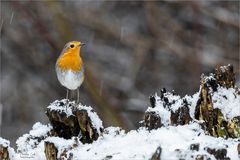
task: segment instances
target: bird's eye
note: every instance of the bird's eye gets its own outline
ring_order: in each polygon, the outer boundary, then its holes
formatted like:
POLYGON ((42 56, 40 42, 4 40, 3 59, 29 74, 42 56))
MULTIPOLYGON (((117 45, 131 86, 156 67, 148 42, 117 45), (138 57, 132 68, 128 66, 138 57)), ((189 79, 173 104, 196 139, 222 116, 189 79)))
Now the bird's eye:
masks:
POLYGON ((71 43, 70 48, 74 48, 74 44, 72 44, 71 43))

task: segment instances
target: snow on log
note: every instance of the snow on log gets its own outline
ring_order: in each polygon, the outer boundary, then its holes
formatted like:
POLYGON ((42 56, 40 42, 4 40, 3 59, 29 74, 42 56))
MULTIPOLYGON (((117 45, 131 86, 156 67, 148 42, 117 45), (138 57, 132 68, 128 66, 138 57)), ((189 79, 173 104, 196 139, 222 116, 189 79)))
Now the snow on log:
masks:
POLYGON ((76 105, 75 102, 71 102, 66 99, 62 99, 64 100, 58 100, 54 102, 49 106, 48 105, 46 113, 53 127, 53 131, 55 136, 64 137, 62 138, 69 139, 74 136, 78 136, 83 143, 90 143, 97 139, 101 133, 103 129, 102 122, 99 118, 97 114, 95 113, 91 107, 84 106, 80 105, 76 105))
MULTIPOLYGON (((83 106, 79 104, 78 105, 66 99, 58 100, 54 102, 49 106, 47 108, 46 113, 48 117, 53 128, 52 132, 54 136, 59 137, 66 139, 71 139, 72 137, 79 138, 80 143, 91 143, 98 138, 101 134, 103 130, 103 126, 101 121, 98 116, 91 107, 83 106)), ((54 137, 50 139, 45 140, 44 146, 44 150, 46 159, 51 160, 57 159, 57 157, 65 157, 70 158, 63 153, 67 152, 67 148, 64 148, 64 150, 59 150, 60 147, 57 147, 55 141, 52 141, 54 137)), ((65 143, 63 139, 58 139, 58 141, 63 140, 63 143, 65 143)), ((57 145, 60 146, 62 145, 57 145)))

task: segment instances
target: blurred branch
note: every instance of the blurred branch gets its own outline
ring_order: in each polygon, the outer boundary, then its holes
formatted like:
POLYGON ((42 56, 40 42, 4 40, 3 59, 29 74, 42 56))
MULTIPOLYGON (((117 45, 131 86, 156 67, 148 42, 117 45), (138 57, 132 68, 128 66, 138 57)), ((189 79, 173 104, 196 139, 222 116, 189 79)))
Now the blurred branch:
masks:
POLYGON ((69 26, 72 24, 66 18, 64 14, 60 14, 64 12, 61 7, 60 3, 64 3, 62 2, 51 1, 47 1, 45 6, 51 11, 54 16, 53 17, 53 18, 56 28, 61 35, 62 40, 64 40, 66 42, 71 41, 73 37, 73 31, 70 29, 73 27, 69 26))
POLYGON ((54 52, 59 49, 59 48, 50 35, 48 30, 44 25, 43 21, 39 18, 41 17, 36 17, 28 10, 30 9, 26 7, 26 5, 20 3, 22 2, 15 1, 13 2, 12 2, 14 7, 20 12, 24 14, 27 19, 31 21, 31 22, 40 34, 41 35, 45 38, 43 39, 46 40, 51 47, 52 47, 53 51, 54 52))
POLYGON ((150 2, 145 2, 144 5, 146 16, 148 22, 147 24, 153 36, 157 38, 158 39, 152 42, 156 45, 156 49, 160 43, 161 44, 168 49, 179 56, 180 58, 184 58, 191 53, 192 53, 196 52, 191 48, 187 46, 182 44, 181 41, 178 36, 184 37, 183 36, 187 34, 185 33, 184 35, 184 31, 178 23, 173 19, 159 9, 159 7, 156 2, 148 1, 150 2), (162 23, 165 22, 165 26, 171 26, 171 28, 166 28, 161 27, 161 23, 162 23), (182 33, 179 35, 178 32, 182 33), (173 39, 172 37, 174 37, 174 41, 173 39), (168 29, 168 31, 165 30, 168 29))
POLYGON ((238 29, 240 29, 240 22, 239 15, 236 15, 229 11, 225 9, 218 7, 213 10, 212 8, 206 7, 199 7, 200 11, 204 14, 212 18, 216 19, 216 20, 226 24, 226 25, 230 25, 237 28, 238 29))
POLYGON ((109 121, 109 119, 112 123, 112 125, 120 126, 126 129, 128 129, 128 126, 120 115, 120 112, 119 112, 110 105, 106 97, 102 95, 99 94, 98 88, 99 88, 97 84, 100 81, 93 77, 90 70, 86 70, 84 85, 87 89, 87 90, 97 105, 97 107, 102 113, 99 114, 103 115, 102 118, 107 121, 109 121))
MULTIPOLYGON (((223 8, 218 6, 219 5, 214 4, 214 2, 208 4, 208 6, 205 2, 199 1, 190 1, 192 2, 184 1, 168 1, 169 3, 183 5, 187 5, 191 4, 197 6, 198 6, 200 12, 207 16, 223 23, 227 25, 230 25, 237 28, 240 28, 240 25, 239 14, 235 14, 229 10, 223 8)), ((239 9, 239 1, 222 1, 223 5, 225 3, 230 3, 233 5, 238 5, 238 11, 239 9)))

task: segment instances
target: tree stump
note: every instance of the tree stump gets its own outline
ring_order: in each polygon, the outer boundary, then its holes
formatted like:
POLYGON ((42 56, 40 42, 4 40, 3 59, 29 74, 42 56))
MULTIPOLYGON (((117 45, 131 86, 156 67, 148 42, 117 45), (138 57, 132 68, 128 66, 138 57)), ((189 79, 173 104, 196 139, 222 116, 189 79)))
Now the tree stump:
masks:
POLYGON ((240 117, 235 117, 231 120, 228 121, 224 119, 224 117, 220 109, 216 108, 214 108, 213 103, 212 97, 213 93, 217 91, 219 86, 220 87, 229 88, 233 88, 235 85, 235 76, 232 65, 229 65, 225 66, 216 67, 215 74, 210 74, 210 76, 201 75, 201 85, 199 98, 195 111, 195 118, 198 120, 203 120, 207 132, 216 137, 223 137, 227 138, 230 137, 235 138, 240 136, 240 117))
POLYGON ((211 134, 211 135, 215 135, 217 134, 215 130, 212 130, 213 128, 217 123, 216 118, 218 116, 218 113, 214 110, 212 101, 212 97, 211 92, 216 90, 215 86, 217 85, 217 81, 213 78, 215 77, 209 77, 202 75, 201 80, 201 86, 199 98, 196 109, 195 114, 195 118, 199 120, 203 120, 205 122, 207 129, 211 134), (216 115, 216 117, 214 116, 216 115))
POLYGON ((183 106, 179 107, 175 112, 171 111, 171 117, 170 115, 171 125, 181 125, 188 124, 191 120, 192 122, 192 118, 190 117, 188 104, 186 99, 183 99, 183 106))
POLYGON ((154 112, 146 112, 144 116, 144 126, 150 130, 155 129, 162 127, 161 118, 161 117, 154 112))
POLYGON ((189 113, 189 105, 186 99, 182 99, 173 92, 167 92, 165 88, 163 88, 160 93, 160 97, 154 96, 150 96, 150 100, 151 108, 154 110, 149 110, 145 112, 144 119, 144 126, 150 130, 159 128, 163 126, 164 126, 162 118, 158 113, 162 111, 157 111, 153 109, 160 106, 155 106, 160 103, 162 110, 165 110, 170 113, 169 120, 167 121, 171 122, 167 125, 181 125, 188 124, 192 119, 189 113), (172 109, 176 106, 175 105, 179 103, 178 109, 172 109), (176 99, 177 100, 173 100, 169 97, 175 97, 176 99))
POLYGON ((230 64, 226 66, 220 66, 215 69, 215 77, 219 85, 227 88, 234 88, 235 86, 235 76, 233 68, 233 65, 230 64))
POLYGON ((80 105, 76 105, 75 103, 65 99, 63 100, 53 102, 50 106, 47 107, 46 113, 49 119, 51 124, 53 127, 53 133, 55 136, 62 137, 66 139, 69 139, 74 136, 78 136, 83 143, 90 143, 97 139, 102 132, 103 130, 102 122, 92 108, 80 105))

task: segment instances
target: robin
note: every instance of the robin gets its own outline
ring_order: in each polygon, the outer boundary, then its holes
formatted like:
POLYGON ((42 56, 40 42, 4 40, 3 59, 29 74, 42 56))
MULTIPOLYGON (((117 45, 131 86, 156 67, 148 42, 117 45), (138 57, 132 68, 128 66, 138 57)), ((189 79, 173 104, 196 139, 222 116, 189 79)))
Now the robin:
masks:
POLYGON ((81 46, 83 46, 85 44, 78 41, 73 41, 68 43, 64 46, 64 47, 58 59, 57 60, 55 68, 56 69, 57 77, 59 81, 61 84, 62 85, 67 88, 67 93, 66 98, 69 99, 69 89, 70 91, 74 90, 77 90, 77 104, 79 101, 79 88, 83 82, 84 78, 84 72, 83 61, 81 57, 81 46))

